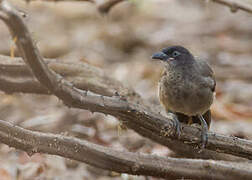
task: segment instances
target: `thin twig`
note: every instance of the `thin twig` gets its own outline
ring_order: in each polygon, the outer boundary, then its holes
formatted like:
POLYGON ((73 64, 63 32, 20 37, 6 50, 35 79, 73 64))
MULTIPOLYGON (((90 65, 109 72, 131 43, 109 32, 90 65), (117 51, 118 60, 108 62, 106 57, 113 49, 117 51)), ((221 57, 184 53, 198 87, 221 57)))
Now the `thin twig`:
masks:
POLYGON ((242 0, 210 0, 212 1, 226 6, 230 7, 231 11, 233 12, 237 12, 238 10, 242 10, 249 13, 252 13, 252 4, 247 3, 242 0))
MULTIPOLYGON (((210 0, 216 3, 221 4, 227 6, 231 9, 232 12, 237 12, 238 10, 242 10, 249 13, 252 13, 252 4, 245 2, 241 0, 210 0)), ((124 0, 105 0, 102 4, 98 5, 98 8, 99 12, 104 13, 108 13, 111 8, 115 5, 121 2, 126 1, 124 0)), ((94 3, 94 0, 25 0, 26 2, 37 1, 57 2, 64 1, 85 1, 94 3)), ((205 1, 207 0, 203 0, 205 1)))
POLYGON ((115 6, 117 4, 126 0, 105 0, 102 4, 98 5, 98 9, 100 13, 105 14, 109 12, 111 8, 115 6))
POLYGON ((28 3, 36 1, 39 1, 44 2, 42 1, 51 2, 57 2, 72 1, 72 2, 77 1, 81 2, 81 1, 85 2, 85 1, 87 2, 96 3, 98 11, 103 14, 105 14, 109 12, 111 8, 115 6, 117 4, 123 1, 127 1, 125 0, 105 0, 101 3, 100 4, 98 3, 94 0, 24 0, 28 3))
POLYGON ((32 2, 33 1, 33 2, 38 1, 44 2, 42 1, 51 2, 65 2, 70 1, 75 2, 73 1, 79 2, 83 1, 84 2, 92 2, 93 4, 94 0, 24 0, 25 1, 28 3, 32 2))

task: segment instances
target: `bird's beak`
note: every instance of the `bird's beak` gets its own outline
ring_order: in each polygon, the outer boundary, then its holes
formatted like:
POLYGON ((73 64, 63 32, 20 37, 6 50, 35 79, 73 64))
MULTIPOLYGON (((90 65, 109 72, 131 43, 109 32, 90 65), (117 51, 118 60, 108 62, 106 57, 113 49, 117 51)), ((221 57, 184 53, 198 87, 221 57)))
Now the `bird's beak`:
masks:
POLYGON ((154 53, 151 58, 154 59, 156 59, 164 61, 168 59, 169 58, 168 55, 164 54, 166 53, 160 52, 156 52, 158 53, 154 53))

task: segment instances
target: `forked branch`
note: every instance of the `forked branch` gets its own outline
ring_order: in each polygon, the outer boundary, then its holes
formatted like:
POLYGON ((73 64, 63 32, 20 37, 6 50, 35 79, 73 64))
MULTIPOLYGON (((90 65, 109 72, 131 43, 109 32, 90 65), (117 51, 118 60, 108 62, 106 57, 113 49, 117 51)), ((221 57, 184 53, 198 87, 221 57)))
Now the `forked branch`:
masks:
POLYGON ((167 118, 157 113, 152 111, 149 107, 131 102, 126 101, 117 96, 109 97, 95 94, 91 94, 75 87, 70 83, 54 72, 49 70, 38 50, 36 46, 33 42, 27 28, 18 14, 6 1, 2 1, 0 8, 0 17, 8 26, 13 37, 17 37, 16 44, 22 56, 27 64, 31 69, 36 78, 39 80, 42 85, 59 98, 68 106, 112 115, 125 121, 127 126, 142 135, 167 146, 174 150, 183 154, 191 153, 197 156, 204 155, 209 150, 216 151, 215 154, 219 152, 230 154, 249 159, 252 159, 252 142, 234 137, 229 137, 211 133, 209 133, 209 142, 205 149, 200 154, 193 146, 194 143, 200 140, 200 129, 186 125, 182 125, 183 132, 179 140, 173 137, 171 132, 170 136, 161 136, 164 128, 172 130, 173 122, 172 118, 167 118), (187 145, 183 143, 187 141, 187 145))
POLYGON ((242 10, 249 13, 252 13, 252 4, 249 3, 244 1, 245 0, 211 0, 211 1, 227 6, 231 9, 232 12, 237 12, 238 10, 242 10))
POLYGON ((250 163, 240 163, 220 161, 206 160, 183 159, 160 157, 152 155, 141 154, 118 151, 82 140, 71 137, 69 137, 47 133, 35 132, 18 127, 4 121, 0 120, 0 136, 1 142, 8 144, 10 146, 26 151, 30 155, 38 152, 56 155, 80 161, 104 169, 114 171, 121 173, 126 173, 136 175, 145 175, 166 178, 170 178, 174 179, 178 178, 205 179, 227 179, 231 180, 240 179, 252 179, 252 167, 250 163))
MULTIPOLYGON (((247 162, 240 163, 216 161, 164 158, 148 155, 138 155, 133 153, 117 151, 74 138, 30 131, 12 125, 0 120, 0 140, 4 143, 9 145, 26 151, 29 153, 40 152, 58 155, 82 161, 95 166, 110 170, 132 174, 150 175, 160 177, 168 177, 173 178, 182 177, 198 179, 224 179, 222 178, 235 179, 239 178, 246 179, 252 179, 252 173, 251 164, 247 162)), ((153 140, 179 151, 183 151, 178 147, 183 147, 185 153, 191 152, 196 153, 192 145, 182 143, 186 141, 193 144, 195 140, 200 140, 200 132, 197 128, 183 125, 183 132, 179 140, 175 139, 171 136, 162 136, 162 128, 172 129, 172 119, 168 119, 154 112, 148 107, 134 102, 130 102, 117 96, 102 96, 79 89, 48 68, 36 46, 33 42, 27 28, 18 14, 8 3, 6 0, 0 0, 0 18, 6 23, 13 37, 17 37, 16 44, 22 57, 31 69, 34 75, 45 88, 58 97, 67 105, 72 107, 110 114, 125 121, 128 126, 140 134, 153 140)), ((202 154, 213 151, 231 154, 249 159, 252 159, 252 143, 246 140, 209 133, 209 142, 206 148, 209 150, 202 150, 202 154)))

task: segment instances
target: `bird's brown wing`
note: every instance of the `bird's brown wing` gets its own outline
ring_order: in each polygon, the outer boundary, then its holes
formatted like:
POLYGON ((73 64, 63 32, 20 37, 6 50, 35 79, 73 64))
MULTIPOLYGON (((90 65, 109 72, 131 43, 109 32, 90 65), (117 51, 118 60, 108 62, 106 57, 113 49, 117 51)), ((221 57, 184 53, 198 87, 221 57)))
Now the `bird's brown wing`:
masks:
POLYGON ((211 68, 207 62, 207 61, 197 58, 196 59, 198 66, 199 73, 207 80, 209 86, 214 93, 215 90, 216 82, 213 70, 211 68))

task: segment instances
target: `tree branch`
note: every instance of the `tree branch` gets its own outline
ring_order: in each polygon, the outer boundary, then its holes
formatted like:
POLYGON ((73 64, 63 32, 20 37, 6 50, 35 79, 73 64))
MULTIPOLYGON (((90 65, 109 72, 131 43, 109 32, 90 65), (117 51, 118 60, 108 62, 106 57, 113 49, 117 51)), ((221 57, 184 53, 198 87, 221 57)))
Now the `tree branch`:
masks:
POLYGON ((105 0, 105 2, 99 5, 98 4, 98 9, 100 13, 105 14, 109 12, 112 7, 121 2, 126 1, 124 0, 105 0))
POLYGON ((140 134, 153 140, 169 147, 174 151, 187 154, 188 153, 197 156, 196 154, 204 155, 204 153, 210 153, 208 150, 217 151, 213 153, 220 152, 230 154, 249 159, 252 159, 252 142, 234 137, 230 137, 209 133, 209 141, 205 149, 200 153, 193 148, 192 144, 200 141, 200 129, 186 125, 182 125, 182 134, 180 139, 178 140, 172 136, 173 122, 171 118, 167 119, 161 115, 154 112, 152 110, 145 106, 126 101, 118 97, 110 97, 93 94, 87 92, 76 88, 70 83, 54 72, 48 69, 47 65, 44 62, 37 48, 33 42, 29 33, 21 18, 15 10, 4 0, 0 5, 0 17, 7 25, 13 37, 17 37, 16 44, 22 56, 31 69, 36 78, 51 92, 62 100, 67 106, 109 114, 119 118, 126 122, 126 125, 140 134), (163 128, 170 130, 170 136, 162 136, 163 128), (191 145, 183 143, 188 141, 191 145))
POLYGON ((85 1, 89 2, 94 3, 97 5, 97 8, 100 13, 105 14, 109 12, 111 8, 115 6, 117 4, 123 1, 127 1, 125 0, 105 0, 101 3, 99 4, 94 0, 24 0, 28 3, 32 1, 42 1, 53 2, 68 1, 85 1))
MULTIPOLYGON (((76 87, 83 90, 94 92, 101 95, 108 96, 113 96, 117 94, 117 93, 127 98, 132 99, 136 102, 142 103, 142 100, 138 94, 131 89, 124 86, 118 81, 114 79, 109 77, 101 70, 88 64, 82 63, 66 63, 59 61, 55 59, 47 59, 45 61, 49 68, 58 74, 62 75, 65 79, 72 83, 76 87)), ((27 93, 46 94, 50 93, 45 87, 38 82, 30 70, 23 61, 22 58, 13 58, 6 56, 0 55, 0 89, 7 93, 13 93, 18 92, 27 93)))
MULTIPOLYGON (((96 93, 106 96, 112 96, 117 92, 126 99, 131 102, 141 105, 145 105, 145 110, 147 107, 153 111, 156 110, 158 111, 160 107, 155 106, 150 104, 142 99, 139 95, 132 90, 124 86, 120 83, 113 79, 108 77, 103 73, 96 68, 83 63, 79 64, 71 64, 59 62, 55 60, 46 61, 48 66, 57 73, 61 74, 65 78, 72 82, 74 86, 82 90, 90 91, 96 93)), ((0 89, 8 93, 18 92, 27 93, 34 93, 51 94, 44 86, 40 84, 32 74, 28 68, 22 61, 21 58, 12 58, 5 56, 0 56, 0 89)), ((167 142, 166 137, 158 135, 158 140, 153 137, 151 133, 146 135, 146 137, 150 138, 162 144, 167 146, 174 151, 181 155, 185 157, 204 158, 218 159, 225 160, 234 160, 236 161, 240 159, 223 154, 219 153, 213 151, 205 150, 198 154, 198 150, 193 149, 189 145, 174 141, 167 142)), ((141 128, 138 129, 140 130, 135 130, 141 135, 141 128)), ((125 120, 126 124, 129 120, 125 120)), ((132 125, 133 127, 135 122, 134 121, 132 125)))
POLYGON ((242 10, 249 13, 252 13, 252 5, 243 1, 239 0, 210 0, 212 1, 216 3, 217 3, 230 7, 231 11, 233 12, 237 12, 238 10, 242 10))
POLYGON ((104 169, 114 171, 121 173, 126 173, 136 175, 145 175, 166 178, 174 178, 172 179, 180 178, 205 179, 224 179, 226 178, 231 180, 240 179, 252 179, 252 164, 248 163, 240 163, 219 161, 207 160, 201 160, 183 159, 159 157, 158 156, 141 154, 118 151, 82 140, 76 138, 59 135, 56 135, 48 133, 35 132, 18 127, 4 121, 0 120, 0 137, 1 141, 13 147, 26 151, 30 155, 38 152, 41 153, 46 153, 60 156, 84 162, 91 165, 104 169))
MULTIPOLYGON (((62 76, 76 87, 80 89, 93 92, 101 95, 108 96, 113 96, 117 94, 117 93, 131 101, 140 104, 149 104, 141 99, 140 95, 133 90, 125 86, 121 83, 112 78, 109 77, 101 70, 88 64, 82 63, 65 63, 61 61, 57 61, 56 59, 46 59, 46 63, 51 70, 62 76)), ((4 56, 0 55, 0 89, 7 93, 14 93, 19 92, 24 93, 47 94, 51 93, 42 85, 35 78, 30 70, 25 64, 21 58, 12 58, 8 56, 4 56)), ((220 80, 227 79, 242 79, 250 82, 252 78, 251 67, 241 67, 238 69, 231 66, 224 69, 217 66, 214 66, 216 78, 220 80)), ((154 108, 152 104, 151 108, 154 108)))
POLYGON ((53 2, 57 2, 64 1, 62 2, 66 1, 64 2, 69 1, 78 1, 76 2, 80 1, 79 2, 83 1, 92 2, 93 4, 94 0, 24 0, 28 3, 30 3, 32 1, 40 1, 44 2, 42 1, 53 2))

